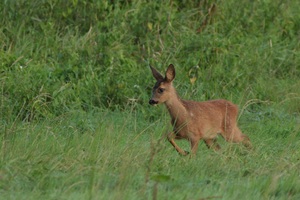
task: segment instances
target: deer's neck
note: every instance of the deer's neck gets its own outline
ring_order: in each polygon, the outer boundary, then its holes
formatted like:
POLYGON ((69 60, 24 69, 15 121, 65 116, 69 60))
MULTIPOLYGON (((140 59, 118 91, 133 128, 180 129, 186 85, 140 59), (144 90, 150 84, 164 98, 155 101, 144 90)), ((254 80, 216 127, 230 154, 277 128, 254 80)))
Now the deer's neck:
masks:
POLYGON ((167 101, 165 103, 166 106, 172 119, 173 123, 176 122, 176 124, 186 123, 187 117, 187 111, 183 103, 182 99, 178 96, 176 92, 173 94, 175 94, 174 97, 171 98, 167 101))

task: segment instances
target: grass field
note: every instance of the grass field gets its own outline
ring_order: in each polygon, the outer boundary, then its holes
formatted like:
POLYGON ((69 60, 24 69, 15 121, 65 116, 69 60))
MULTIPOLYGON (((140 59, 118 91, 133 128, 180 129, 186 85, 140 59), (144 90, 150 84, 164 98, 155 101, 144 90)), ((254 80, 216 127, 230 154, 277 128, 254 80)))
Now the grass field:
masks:
MULTIPOLYGON (((59 1, 22 0, 0 2, 0 194, 0 199, 174 199, 200 200, 209 199, 296 199, 300 198, 300 0, 283 1, 278 0, 252 1, 208 1, 146 1, 142 0, 122 1, 59 1), (164 135, 171 129, 169 116, 164 106, 152 107, 148 104, 154 80, 148 67, 150 63, 162 72, 171 63, 175 64, 176 72, 175 85, 181 97, 200 101, 222 98, 232 101, 240 107, 239 124, 242 131, 250 137, 254 148, 249 150, 238 144, 231 144, 218 137, 222 149, 218 152, 207 149, 204 143, 200 143, 197 156, 181 157, 168 142, 164 135)), ((187 141, 182 140, 177 142, 185 151, 190 149, 187 141)))
MULTIPOLYGON (((147 121, 140 112, 111 112, 107 111, 94 114, 80 113, 73 113, 50 120, 42 121, 35 123, 19 123, 6 128, 2 140, 0 177, 1 181, 1 199, 152 199, 290 199, 298 199, 300 195, 300 181, 299 122, 297 118, 273 111, 266 113, 244 114, 240 120, 242 130, 249 135, 253 143, 254 149, 249 151, 240 145, 225 143, 222 138, 218 138, 223 148, 219 153, 207 149, 204 143, 200 143, 198 154, 192 158, 179 156, 170 144, 162 137, 167 129, 168 116, 164 115, 158 116, 157 120, 153 122, 147 121)), ((185 140, 178 143, 188 151, 189 147, 185 140)))

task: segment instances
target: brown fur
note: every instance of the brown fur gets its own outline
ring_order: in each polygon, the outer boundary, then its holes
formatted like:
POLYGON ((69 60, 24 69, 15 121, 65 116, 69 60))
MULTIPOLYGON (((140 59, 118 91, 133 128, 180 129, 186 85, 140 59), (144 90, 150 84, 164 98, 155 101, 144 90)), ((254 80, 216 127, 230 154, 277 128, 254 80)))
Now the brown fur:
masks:
POLYGON ((171 122, 173 126, 173 131, 168 134, 168 140, 181 155, 187 155, 188 153, 183 150, 176 144, 174 139, 187 139, 191 145, 191 151, 194 155, 197 150, 199 141, 203 139, 208 148, 212 148, 216 150, 220 149, 220 147, 216 142, 217 135, 220 134, 226 141, 243 143, 247 147, 252 147, 249 138, 241 132, 237 125, 236 121, 238 113, 238 107, 230 101, 224 100, 213 100, 201 102, 182 100, 177 94, 175 89, 172 84, 175 77, 175 68, 171 63, 167 70, 164 78, 157 70, 150 66, 154 77, 157 81, 152 92, 152 97, 149 102, 152 106, 161 103, 165 104, 171 117, 171 122))

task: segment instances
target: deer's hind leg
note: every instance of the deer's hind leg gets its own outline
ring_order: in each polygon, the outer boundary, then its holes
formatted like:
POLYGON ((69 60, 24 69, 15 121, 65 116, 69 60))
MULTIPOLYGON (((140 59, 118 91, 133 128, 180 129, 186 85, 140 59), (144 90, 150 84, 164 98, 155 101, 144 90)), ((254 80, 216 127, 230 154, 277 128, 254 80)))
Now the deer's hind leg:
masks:
POLYGON ((236 126, 230 130, 228 130, 223 134, 222 135, 226 141, 231 142, 238 143, 242 143, 245 147, 250 148, 252 147, 252 145, 248 136, 242 133, 240 129, 236 126))
POLYGON ((236 141, 232 141, 235 142, 241 142, 244 146, 248 148, 252 148, 252 145, 248 136, 242 133, 240 129, 236 126, 234 130, 233 129, 234 133, 234 137, 236 141))

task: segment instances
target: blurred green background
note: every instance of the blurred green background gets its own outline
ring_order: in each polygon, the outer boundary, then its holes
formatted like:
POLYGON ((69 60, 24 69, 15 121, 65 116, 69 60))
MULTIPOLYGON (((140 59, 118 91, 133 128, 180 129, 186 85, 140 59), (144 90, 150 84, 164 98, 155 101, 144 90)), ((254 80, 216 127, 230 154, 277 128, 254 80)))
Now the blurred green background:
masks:
POLYGON ((21 120, 29 120, 57 116, 74 109, 88 111, 96 109, 124 109, 133 104, 139 109, 148 110, 148 101, 154 81, 148 68, 149 63, 163 72, 170 63, 174 64, 177 70, 176 87, 183 98, 199 100, 226 98, 240 105, 245 104, 248 100, 256 99, 278 103, 288 101, 289 105, 287 109, 292 112, 300 112, 299 96, 300 78, 300 18, 298 1, 210 1, 206 0, 198 1, 68 1, 49 0, 29 1, 1 1, 0 32, 0 62, 1 104, 2 120, 11 120, 17 117, 21 120))

